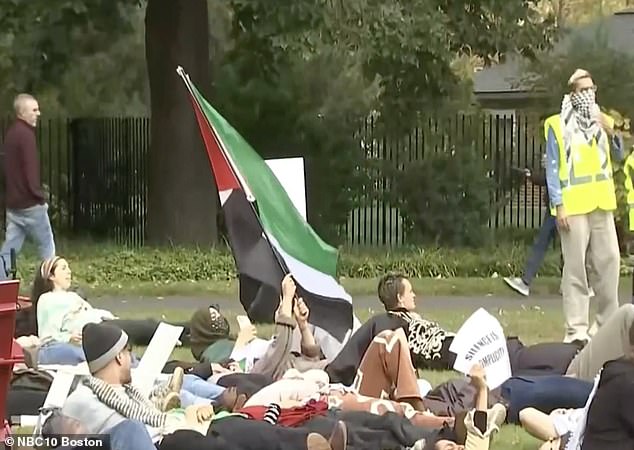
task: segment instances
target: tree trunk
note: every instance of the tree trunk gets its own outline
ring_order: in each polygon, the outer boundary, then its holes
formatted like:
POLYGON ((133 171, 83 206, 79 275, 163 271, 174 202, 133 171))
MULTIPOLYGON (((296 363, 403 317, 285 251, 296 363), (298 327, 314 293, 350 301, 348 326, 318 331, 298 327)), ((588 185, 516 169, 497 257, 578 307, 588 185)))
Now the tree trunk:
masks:
POLYGON ((185 86, 176 72, 177 66, 181 65, 204 95, 208 94, 211 85, 209 53, 209 34, 207 0, 148 0, 145 19, 146 61, 149 79, 151 102, 151 142, 149 152, 147 231, 147 241, 152 244, 201 245, 215 244, 217 239, 217 191, 210 166, 185 86))

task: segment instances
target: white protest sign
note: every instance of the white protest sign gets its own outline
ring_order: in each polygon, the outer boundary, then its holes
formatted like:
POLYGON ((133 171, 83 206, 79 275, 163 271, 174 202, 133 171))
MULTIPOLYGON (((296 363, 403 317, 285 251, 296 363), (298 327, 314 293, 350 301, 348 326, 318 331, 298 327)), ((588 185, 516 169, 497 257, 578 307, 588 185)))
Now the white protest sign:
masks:
POLYGON ((175 326, 161 322, 157 328, 137 367, 132 373, 134 384, 145 396, 149 395, 153 387, 155 381, 161 373, 180 337, 183 331, 183 327, 175 326))
POLYGON ((287 158, 264 160, 272 171, 288 195, 294 206, 305 220, 307 219, 306 204, 304 161, 302 157, 296 158, 287 158))
POLYGON ((475 364, 481 365, 485 371, 488 388, 493 389, 498 387, 512 376, 509 356, 506 341, 502 327, 496 318, 481 308, 472 315, 462 326, 455 337, 449 350, 457 354, 454 369, 467 375, 475 364))

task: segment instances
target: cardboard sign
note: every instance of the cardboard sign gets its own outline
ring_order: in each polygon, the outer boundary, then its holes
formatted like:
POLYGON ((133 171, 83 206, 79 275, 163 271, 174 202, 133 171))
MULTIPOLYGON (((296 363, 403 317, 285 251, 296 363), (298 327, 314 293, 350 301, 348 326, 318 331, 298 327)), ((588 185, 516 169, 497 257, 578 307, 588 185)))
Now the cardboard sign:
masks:
POLYGON ((503 329, 498 320, 481 307, 461 326, 449 349, 457 355, 454 369, 467 375, 475 364, 479 364, 484 368, 488 387, 493 390, 498 387, 512 376, 509 356, 503 329))

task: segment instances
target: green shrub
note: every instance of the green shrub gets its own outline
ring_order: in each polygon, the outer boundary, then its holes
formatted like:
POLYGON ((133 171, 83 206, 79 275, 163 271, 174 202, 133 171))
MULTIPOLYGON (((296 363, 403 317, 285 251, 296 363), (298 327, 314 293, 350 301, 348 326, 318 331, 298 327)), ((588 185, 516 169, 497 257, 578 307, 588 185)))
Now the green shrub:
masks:
POLYGON ((496 184, 490 175, 491 165, 474 147, 466 143, 426 155, 424 159, 407 163, 402 169, 396 170, 392 177, 392 188, 389 194, 389 202, 398 207, 404 222, 409 243, 457 246, 481 246, 489 241, 491 234, 488 223, 493 210, 491 200, 495 194, 496 184))
MULTIPOLYGON (((223 249, 197 249, 175 248, 164 249, 146 248, 131 250, 111 245, 59 243, 59 252, 69 260, 74 278, 81 282, 96 286, 125 284, 137 282, 218 281, 233 280, 236 276, 235 262, 229 250, 223 249)), ((339 276, 349 278, 376 278, 389 271, 403 272, 411 277, 488 277, 494 274, 505 275, 520 273, 526 258, 528 247, 524 245, 508 245, 477 249, 414 248, 395 251, 375 250, 341 250, 339 276)), ((27 283, 31 284, 37 264, 33 250, 20 255, 18 262, 18 275, 27 283)), ((539 275, 559 276, 559 253, 555 251, 548 254, 539 275)))

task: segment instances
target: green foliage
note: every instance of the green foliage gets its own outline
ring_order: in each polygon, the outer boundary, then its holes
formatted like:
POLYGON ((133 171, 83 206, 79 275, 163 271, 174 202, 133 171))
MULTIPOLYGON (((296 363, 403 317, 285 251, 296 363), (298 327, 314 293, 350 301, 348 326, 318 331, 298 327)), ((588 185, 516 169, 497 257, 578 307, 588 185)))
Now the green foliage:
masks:
MULTIPOLYGON (((103 54, 121 36, 131 32, 129 17, 135 17, 134 12, 139 6, 133 1, 60 0, 53 3, 49 0, 36 0, 28 2, 28 7, 21 1, 12 0, 3 2, 0 23, 2 34, 0 42, 0 84, 2 88, 2 102, 8 108, 15 94, 20 91, 30 91, 45 99, 50 96, 54 99, 69 93, 65 88, 77 87, 71 85, 61 89, 59 84, 81 65, 82 57, 103 54)), ((80 72, 85 77, 74 81, 86 84, 86 80, 99 81, 92 79, 96 68, 100 69, 110 63, 101 59, 88 57, 80 72)), ((117 61, 116 66, 120 75, 125 61, 117 61)), ((93 89, 89 96, 96 96, 93 89)), ((107 101, 105 94, 101 100, 107 101)), ((111 72, 112 77, 117 72, 111 72)), ((61 97, 60 102, 66 101, 61 97)))
POLYGON ((389 193, 390 203, 398 207, 405 223, 408 242, 417 243, 431 242, 439 245, 460 246, 482 246, 489 236, 488 222, 492 212, 490 202, 495 192, 496 183, 490 176, 491 166, 473 146, 463 144, 426 155, 424 159, 405 164, 403 170, 399 170, 392 179, 393 186, 389 193))
POLYGON ((317 231, 327 242, 338 243, 343 239, 337 232, 347 219, 348 211, 355 207, 354 200, 365 182, 363 173, 359 169, 363 163, 363 152, 353 136, 359 125, 350 118, 358 117, 359 111, 370 111, 378 95, 377 83, 368 83, 360 76, 357 61, 335 50, 325 49, 308 59, 286 57, 284 69, 267 75, 254 73, 250 56, 241 49, 228 53, 216 79, 214 102, 221 112, 245 138, 257 152, 265 158, 295 156, 304 156, 306 165, 308 220, 317 231))
MULTIPOLYGON (((383 117, 393 126, 404 124, 402 118, 442 104, 460 83, 451 65, 458 55, 480 56, 485 60, 514 49, 531 56, 536 50, 547 47, 553 30, 551 20, 542 20, 535 10, 536 0, 502 0, 461 2, 401 0, 386 3, 378 0, 319 1, 313 0, 298 0, 289 5, 284 2, 272 2, 265 0, 231 0, 231 6, 235 13, 235 32, 243 41, 248 42, 254 66, 265 73, 280 71, 279 62, 285 54, 294 53, 306 58, 317 53, 325 46, 338 48, 350 57, 358 57, 362 64, 363 75, 373 80, 378 74, 382 88, 380 101, 383 117)), ((404 127, 409 127, 412 121, 405 121, 404 127)))
MULTIPOLYGON (((211 249, 176 248, 166 249, 143 248, 138 250, 129 250, 104 244, 84 245, 60 243, 60 253, 69 260, 73 271, 73 276, 80 283, 86 283, 92 286, 125 284, 133 282, 149 282, 166 283, 180 281, 218 281, 231 280, 236 277, 235 263, 231 252, 223 248, 211 249)), ((377 278, 389 271, 403 272, 411 277, 488 277, 497 273, 501 276, 520 273, 529 247, 523 244, 504 244, 478 249, 452 249, 441 247, 410 248, 394 252, 387 252, 383 250, 342 250, 339 268, 339 276, 347 278, 377 278)), ((18 264, 19 276, 28 283, 32 281, 38 261, 30 254, 21 254, 18 264)), ((559 252, 552 252, 547 257, 539 273, 543 276, 559 276, 559 252)))

